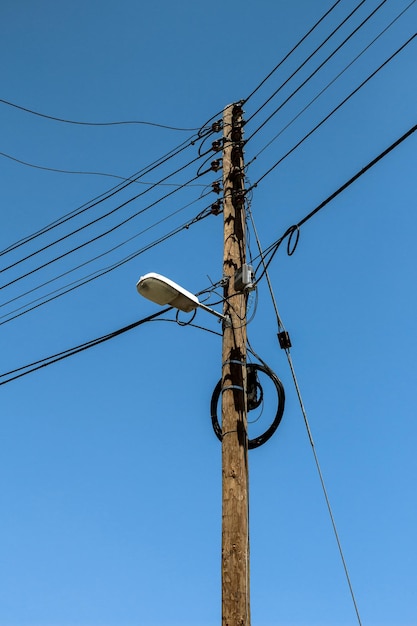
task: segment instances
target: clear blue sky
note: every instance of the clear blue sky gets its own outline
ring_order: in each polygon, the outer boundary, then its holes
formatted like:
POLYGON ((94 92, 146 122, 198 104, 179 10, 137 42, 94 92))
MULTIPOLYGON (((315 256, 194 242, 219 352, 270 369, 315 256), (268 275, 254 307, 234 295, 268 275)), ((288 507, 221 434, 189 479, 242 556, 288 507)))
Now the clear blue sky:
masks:
MULTIPOLYGON (((209 403, 221 369, 221 337, 194 327, 156 320, 82 353, 1 386, 0 457, 0 626, 212 626, 220 624, 221 450, 210 424, 209 403)), ((363 626, 417 626, 416 373, 416 137, 414 133, 302 227, 298 247, 291 258, 283 245, 270 264, 270 276, 281 315, 293 341, 292 355, 363 626)), ((92 340, 159 311, 157 306, 139 297, 134 286, 140 274, 156 270, 196 293, 222 278, 222 217, 211 216, 143 252, 119 268, 43 305, 45 300, 153 244, 203 211, 217 197, 209 192, 214 172, 195 178, 208 154, 197 162, 199 141, 94 207, 87 204, 122 181, 108 176, 62 173, 33 168, 4 156, 47 168, 130 177, 192 137, 195 133, 144 125, 87 126, 53 121, 0 102, 0 247, 1 251, 84 205, 85 212, 0 257, 1 374, 92 340), (95 224, 38 253, 41 248, 100 217, 95 224), (142 183, 156 183, 189 163, 187 167, 152 189, 142 183), (162 201, 165 195, 188 182, 193 182, 162 201), (83 247, 51 263, 77 245, 83 247)), ((0 7, 1 100, 56 118, 86 122, 147 121, 179 128, 198 129, 231 102, 246 98, 333 4, 333 0, 178 2, 3 0, 0 7)), ((411 2, 407 0, 340 1, 331 13, 244 105, 248 186, 262 179, 252 193, 251 209, 263 249, 267 247, 417 123, 416 39, 410 43, 264 178, 266 173, 416 32, 417 3, 387 28, 411 2), (381 4, 380 8, 309 81, 309 76, 381 4), (358 9, 306 64, 308 57, 359 4, 358 9)), ((250 453, 251 603, 253 626, 348 626, 358 624, 286 359, 276 340, 276 320, 264 278, 251 305, 250 344, 284 382, 287 401, 282 423, 272 440, 250 453)), ((194 323, 219 333, 217 319, 199 311, 194 323)), ((268 392, 263 413, 251 433, 271 419, 271 398, 268 392)), ((250 228, 250 251, 257 256, 255 236, 250 228)))

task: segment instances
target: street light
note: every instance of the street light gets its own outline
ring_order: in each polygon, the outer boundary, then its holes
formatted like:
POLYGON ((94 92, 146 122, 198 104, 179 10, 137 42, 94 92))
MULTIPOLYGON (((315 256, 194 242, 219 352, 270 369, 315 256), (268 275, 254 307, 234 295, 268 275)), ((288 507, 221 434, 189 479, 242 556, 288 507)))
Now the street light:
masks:
POLYGON ((198 297, 169 279, 157 273, 151 272, 141 277, 136 285, 138 293, 155 303, 161 305, 170 305, 184 312, 189 313, 197 308, 201 308, 223 320, 226 319, 224 315, 208 307, 199 301, 198 297))

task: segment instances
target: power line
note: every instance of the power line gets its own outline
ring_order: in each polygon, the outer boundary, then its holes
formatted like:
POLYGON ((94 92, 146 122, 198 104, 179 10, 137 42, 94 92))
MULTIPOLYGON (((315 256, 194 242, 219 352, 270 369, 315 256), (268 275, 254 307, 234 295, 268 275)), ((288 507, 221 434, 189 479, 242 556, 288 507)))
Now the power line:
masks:
POLYGON ((95 122, 79 121, 62 118, 42 113, 6 100, 0 98, 0 103, 39 117, 53 121, 75 125, 95 127, 103 127, 121 125, 144 125, 177 131, 198 131, 200 128, 187 128, 177 127, 141 120, 129 120, 105 122, 95 122))
MULTIPOLYGON (((148 226, 139 232, 109 249, 56 276, 20 294, 0 304, 0 309, 38 290, 86 266, 111 253, 152 229, 196 203, 203 199, 211 193, 211 190, 210 190, 198 198, 181 207, 148 226)), ((0 319, 5 317, 16 311, 12 311, 7 314, 0 317, 0 319)), ((184 224, 184 227, 190 224, 190 220, 184 224)), ((88 278, 97 272, 95 272, 82 279, 88 278)), ((39 299, 28 303, 29 305, 39 300, 39 299)), ((47 293, 45 297, 52 295, 47 293)), ((26 307, 22 307, 16 310, 19 310, 26 307)), ((59 291, 63 288, 56 290, 59 291)), ((55 291, 51 293, 57 293, 55 291)))
MULTIPOLYGON (((321 64, 286 98, 262 123, 248 138, 246 144, 288 103, 291 98, 299 92, 328 62, 373 16, 385 3, 388 0, 382 0, 378 6, 348 35, 321 64)), ((330 37, 310 55, 307 59, 279 88, 266 102, 269 102, 280 90, 298 71, 320 48, 330 37)), ((247 120, 250 121, 265 105, 266 103, 247 120)), ((345 19, 347 20, 354 12, 353 12, 345 19)))
MULTIPOLYGON (((197 175, 186 182, 140 210, 110 228, 82 243, 40 265, 0 286, 0 291, 54 263, 106 236, 118 229, 154 206, 171 196, 198 179, 197 175)), ((196 157, 185 165, 180 167, 174 172, 168 175, 144 191, 132 197, 106 213, 55 240, 9 265, 0 270, 0 273, 8 270, 46 250, 108 217, 126 206, 133 201, 144 195, 157 186, 159 182, 163 182, 172 176, 185 169, 202 157, 196 157)))
MULTIPOLYGON (((80 175, 97 176, 108 177, 118 179, 124 182, 132 182, 143 185, 152 185, 153 183, 125 177, 109 173, 91 171, 69 170, 62 169, 43 166, 25 161, 4 152, 0 152, 0 156, 8 159, 28 167, 45 171, 56 173, 75 175, 80 175)), ((160 185, 169 186, 178 186, 176 183, 159 183, 160 185)), ((203 186, 205 185, 199 184, 193 186, 203 186)))
MULTIPOLYGON (((155 320, 173 309, 173 307, 167 307, 142 319, 102 336, 88 341, 68 349, 19 367, 0 374, 0 379, 7 378, 6 380, 0 381, 0 386, 4 385, 41 369, 87 350, 115 338, 148 322, 155 320)), ((213 288, 209 288, 198 292, 197 295, 206 293, 213 288)), ((197 328, 204 330, 210 330, 197 326, 197 328)), ((208 331, 217 335, 219 333, 208 331)), ((163 320, 167 322, 172 320, 163 320)))
POLYGON ((6 380, 0 381, 0 386, 7 384, 43 368, 58 362, 94 347, 121 335, 147 322, 151 321, 172 309, 172 307, 169 307, 117 330, 79 345, 69 349, 10 371, 0 375, 0 379, 8 377, 6 380))
POLYGON ((32 241, 42 235, 65 223, 100 204, 122 191, 135 182, 141 177, 149 173, 167 162, 191 146, 193 146, 197 140, 196 135, 181 143, 164 155, 143 168, 128 178, 126 183, 120 183, 109 190, 103 193, 70 212, 53 221, 37 231, 19 240, 0 251, 0 257, 15 250, 23 245, 32 241))
POLYGON ((298 42, 283 58, 270 72, 258 85, 249 95, 245 98, 243 103, 246 104, 253 96, 269 79, 279 68, 295 51, 309 36, 330 13, 334 10, 341 0, 337 0, 333 5, 313 26, 298 42))
POLYGON ((263 152, 293 124, 314 102, 318 100, 321 95, 345 73, 367 50, 399 20, 411 7, 417 0, 413 0, 375 37, 375 38, 361 50, 361 52, 340 71, 315 97, 310 100, 308 104, 303 107, 277 134, 273 136, 263 148, 254 156, 255 160, 263 152))
POLYGON ((417 130, 417 125, 414 125, 404 134, 381 153, 365 166, 332 194, 294 226, 299 229, 302 226, 321 210, 347 188, 357 180, 381 160, 407 139, 417 130))
POLYGON ((414 125, 400 137, 348 180, 297 223, 288 228, 283 235, 266 249, 262 255, 263 258, 257 268, 262 264, 267 255, 269 258, 261 275, 259 276, 258 281, 262 278, 281 244, 286 238, 291 236, 294 232, 299 232, 299 229, 320 211, 368 171, 400 145, 407 139, 417 131, 417 125, 414 125))
POLYGON ((327 115, 294 146, 282 157, 271 166, 247 191, 249 191, 257 187, 260 182, 267 176, 290 155, 331 117, 335 113, 362 88, 382 69, 390 62, 415 39, 417 33, 415 33, 373 72, 363 81, 327 115))
MULTIPOLYGON (((159 203, 191 184, 199 177, 195 176, 184 183, 176 185, 176 188, 134 214, 123 220, 114 226, 65 252, 7 282, 0 286, 0 290, 10 286, 23 279, 41 270, 98 240, 108 235, 149 209, 159 203)), ((150 191, 189 166, 205 156, 206 152, 200 156, 196 157, 184 165, 164 177, 157 182, 152 184, 144 191, 127 200, 110 211, 87 223, 27 255, 0 270, 0 273, 10 269, 61 242, 104 219, 150 191)), ((67 218, 56 221, 51 227, 47 227, 34 235, 38 236, 48 231, 53 227, 64 222, 89 209, 123 189, 127 187, 132 182, 130 181, 121 187, 117 186, 115 191, 108 194, 106 198, 101 198, 95 203, 91 203, 78 212, 72 212, 67 218)), ((153 169, 162 163, 158 162, 147 170, 153 169)), ((34 238, 26 238, 26 242, 34 238)), ((186 146, 193 145, 194 141, 186 146)), ((203 136, 202 132, 199 136, 203 136)), ((8 247, 8 251, 12 248, 8 247)), ((211 130, 210 133, 215 131, 211 130)))
POLYGON ((191 226, 213 214, 210 206, 191 220, 186 222, 172 231, 131 254, 110 266, 97 271, 87 276, 46 295, 47 299, 40 302, 29 308, 25 308, 33 303, 38 301, 38 299, 3 316, 0 319, 15 313, 12 317, 9 317, 0 323, 1 326, 37 309, 42 306, 51 302, 111 272, 151 249, 171 238, 183 230, 188 230, 191 226))

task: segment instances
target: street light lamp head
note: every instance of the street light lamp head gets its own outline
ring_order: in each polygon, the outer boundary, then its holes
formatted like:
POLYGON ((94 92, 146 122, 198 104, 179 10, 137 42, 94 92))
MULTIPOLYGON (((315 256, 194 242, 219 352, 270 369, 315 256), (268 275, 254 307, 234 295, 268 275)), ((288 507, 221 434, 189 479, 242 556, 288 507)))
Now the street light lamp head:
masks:
POLYGON ((138 293, 155 303, 161 305, 170 305, 184 312, 188 313, 201 306, 198 297, 188 291, 169 279, 156 273, 151 272, 141 277, 136 285, 138 293))
POLYGON ((199 301, 198 297, 169 279, 156 273, 148 273, 140 278, 136 286, 138 293, 155 303, 161 305, 169 305, 187 313, 192 311, 199 307, 224 321, 228 323, 229 317, 217 312, 199 301))

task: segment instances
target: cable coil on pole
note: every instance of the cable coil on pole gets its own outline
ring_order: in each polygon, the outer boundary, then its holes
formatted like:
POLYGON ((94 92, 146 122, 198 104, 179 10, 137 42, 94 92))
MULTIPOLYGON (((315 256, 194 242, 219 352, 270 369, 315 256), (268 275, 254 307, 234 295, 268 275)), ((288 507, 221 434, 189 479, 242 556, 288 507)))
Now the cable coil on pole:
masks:
MULTIPOLYGON (((257 378, 257 372, 262 372, 268 376, 272 381, 275 387, 278 402, 276 412, 273 421, 267 430, 262 434, 252 439, 248 439, 248 449, 253 449, 262 445, 271 438, 277 429, 281 421, 283 415, 285 404, 285 391, 282 383, 276 374, 266 366, 261 364, 247 363, 247 372, 248 384, 252 377, 252 388, 255 393, 251 399, 248 393, 248 411, 252 410, 259 407, 263 400, 263 390, 257 378), (259 391, 259 397, 257 397, 257 391, 259 391)), ((217 410, 219 398, 223 390, 222 385, 222 380, 220 379, 213 392, 210 405, 210 410, 213 429, 215 434, 220 441, 222 441, 222 428, 218 421, 217 410)))

